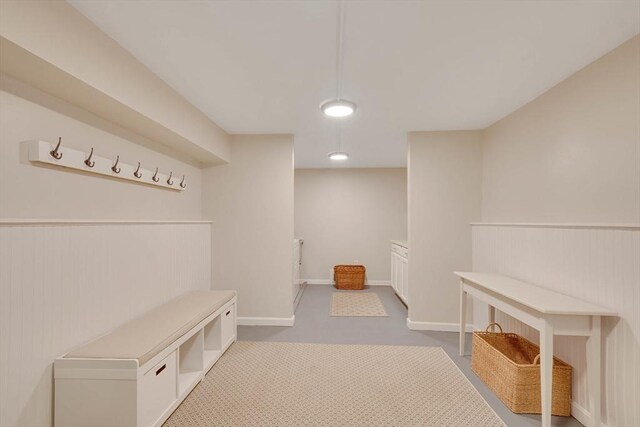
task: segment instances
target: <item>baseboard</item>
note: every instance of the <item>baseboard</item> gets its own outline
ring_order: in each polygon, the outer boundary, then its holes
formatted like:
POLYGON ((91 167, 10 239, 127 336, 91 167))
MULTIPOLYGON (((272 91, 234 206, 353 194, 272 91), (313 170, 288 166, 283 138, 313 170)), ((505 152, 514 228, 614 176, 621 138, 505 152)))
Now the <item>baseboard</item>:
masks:
MULTIPOLYGON (((333 285, 336 283, 332 280, 326 279, 302 279, 302 281, 310 285, 333 285)), ((390 281, 388 280, 367 280, 365 285, 372 286, 391 286, 390 281)))
POLYGON ((391 284, 389 280, 368 280, 366 283, 367 285, 372 286, 391 286, 391 284))
POLYGON ((333 285, 334 281, 326 279, 301 279, 309 285, 333 285))
MULTIPOLYGON (((413 321, 407 318, 406 324, 410 330, 434 331, 455 332, 459 332, 459 323, 452 323, 430 322, 413 321)), ((472 324, 466 324, 466 332, 472 332, 476 330, 472 324)))
MULTIPOLYGON (((576 402, 572 400, 571 407, 571 415, 582 424, 586 426, 591 426, 591 416, 590 412, 586 410, 586 409, 576 402)), ((601 427, 608 427, 605 423, 601 421, 601 427)))
POLYGON ((241 326, 294 326, 295 318, 295 314, 289 318, 263 317, 237 317, 237 324, 241 326))

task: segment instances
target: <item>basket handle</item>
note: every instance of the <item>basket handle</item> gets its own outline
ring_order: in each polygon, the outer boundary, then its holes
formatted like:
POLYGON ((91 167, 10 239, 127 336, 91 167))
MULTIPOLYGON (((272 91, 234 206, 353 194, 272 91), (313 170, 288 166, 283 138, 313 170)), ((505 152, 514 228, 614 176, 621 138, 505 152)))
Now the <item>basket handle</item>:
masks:
POLYGON ((536 355, 532 364, 535 365, 539 364, 540 360, 540 354, 539 354, 537 355, 536 355))
POLYGON ((492 322, 494 323, 491 323, 486 327, 485 332, 488 332, 491 327, 495 325, 496 326, 499 328, 501 334, 502 332, 503 334, 503 330, 501 326, 501 325, 496 322, 492 322))

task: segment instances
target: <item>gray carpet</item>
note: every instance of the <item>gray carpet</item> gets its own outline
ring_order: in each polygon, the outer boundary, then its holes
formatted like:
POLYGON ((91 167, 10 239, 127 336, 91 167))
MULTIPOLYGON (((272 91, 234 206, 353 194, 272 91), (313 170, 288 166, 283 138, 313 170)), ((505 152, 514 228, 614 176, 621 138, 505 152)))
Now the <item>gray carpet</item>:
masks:
MULTIPOLYGON (((515 415, 475 376, 470 367, 470 356, 458 357, 458 333, 444 332, 412 331, 406 327, 407 308, 397 299, 391 287, 372 287, 366 292, 376 292, 384 304, 388 317, 330 317, 327 308, 330 304, 331 295, 334 290, 333 286, 307 285, 296 312, 295 327, 238 326, 239 340, 250 341, 266 341, 316 343, 438 346, 444 350, 504 422, 511 427, 540 427, 540 415, 515 415)), ((579 427, 583 425, 571 417, 552 417, 552 425, 559 427, 579 427)), ((470 348, 471 334, 467 334, 470 348)))

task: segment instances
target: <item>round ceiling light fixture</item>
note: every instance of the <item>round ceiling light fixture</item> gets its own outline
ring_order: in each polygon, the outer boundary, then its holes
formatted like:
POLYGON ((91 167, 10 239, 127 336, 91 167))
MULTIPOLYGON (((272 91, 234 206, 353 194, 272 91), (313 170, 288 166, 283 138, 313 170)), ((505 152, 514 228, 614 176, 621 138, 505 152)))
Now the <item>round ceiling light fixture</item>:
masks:
POLYGON ((347 160, 349 156, 348 153, 340 151, 335 151, 337 152, 332 152, 328 154, 328 157, 332 160, 347 160))
POLYGON ((334 99, 325 102, 320 105, 320 109, 322 110, 325 115, 332 117, 346 117, 351 115, 355 112, 356 108, 356 104, 350 101, 342 99, 334 99))

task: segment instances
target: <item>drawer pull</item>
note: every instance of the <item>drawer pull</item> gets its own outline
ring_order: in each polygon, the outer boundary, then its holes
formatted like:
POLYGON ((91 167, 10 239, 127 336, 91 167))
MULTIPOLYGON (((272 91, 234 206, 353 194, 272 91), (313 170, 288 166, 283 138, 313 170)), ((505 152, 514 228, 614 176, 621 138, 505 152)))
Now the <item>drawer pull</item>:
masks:
POLYGON ((228 316, 230 314, 230 310, 228 311, 227 311, 225 315, 228 316))
POLYGON ((165 363, 163 366, 159 368, 156 372, 156 376, 160 374, 164 369, 165 371, 166 365, 165 363))

